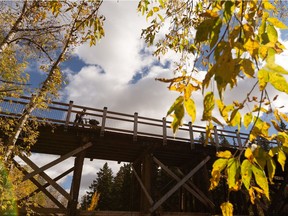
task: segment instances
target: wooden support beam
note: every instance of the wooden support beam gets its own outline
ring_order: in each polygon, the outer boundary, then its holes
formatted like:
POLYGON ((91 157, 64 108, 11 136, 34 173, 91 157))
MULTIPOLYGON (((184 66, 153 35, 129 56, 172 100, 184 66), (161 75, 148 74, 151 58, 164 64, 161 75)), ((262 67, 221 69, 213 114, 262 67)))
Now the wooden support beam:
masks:
POLYGON ((65 126, 66 131, 69 124, 71 116, 72 109, 73 105, 73 101, 71 101, 70 100, 69 105, 66 117, 65 126))
POLYGON ((164 116, 162 120, 163 122, 163 144, 164 146, 167 145, 167 126, 166 119, 164 116))
MULTIPOLYGON (((69 199, 69 194, 59 185, 54 181, 44 172, 36 172, 41 176, 50 184, 60 193, 67 199, 69 199)), ((37 171, 40 168, 35 164, 27 157, 23 155, 18 156, 33 169, 37 171)), ((30 177, 29 179, 31 179, 30 177)))
POLYGON ((136 178, 140 185, 148 200, 150 204, 151 205, 152 205, 154 201, 153 200, 148 192, 145 187, 139 176, 136 171, 133 165, 131 166, 132 168, 132 170, 136 178))
POLYGON ((191 122, 188 123, 189 129, 190 144, 191 150, 195 149, 194 136, 193 131, 193 127, 191 122))
MULTIPOLYGON (((40 173, 56 165, 72 156, 82 151, 83 151, 92 146, 92 143, 90 142, 82 146, 64 155, 49 163, 45 165, 40 168, 38 168, 33 171, 25 176, 23 180, 24 181, 30 178, 35 175, 40 173)), ((21 154, 19 157, 23 160, 21 154)))
POLYGON ((150 208, 150 209, 151 214, 153 212, 164 202, 178 189, 189 179, 204 165, 206 164, 206 163, 210 158, 210 156, 208 156, 202 161, 193 169, 180 181, 172 188, 159 200, 155 203, 153 207, 150 208))
MULTIPOLYGON (((199 189, 191 180, 190 178, 187 182, 188 185, 193 189, 204 199, 205 199, 206 203, 210 206, 210 208, 214 209, 215 208, 215 204, 199 189)), ((184 175, 180 169, 178 168, 176 169, 181 176, 185 176, 184 175)))
POLYGON ((81 181, 83 166, 84 161, 86 152, 84 151, 83 151, 77 155, 75 159, 74 166, 74 170, 73 177, 71 185, 70 194, 70 198, 67 205, 68 213, 69 216, 76 216, 77 214, 77 209, 79 194, 79 192, 81 181))
MULTIPOLYGON (((71 168, 58 176, 53 179, 56 182, 67 175, 74 170, 74 167, 71 168)), ((41 189, 39 188, 35 190, 25 197, 20 200, 19 201, 27 199, 33 196, 41 191, 41 189)), ((45 184, 41 186, 44 188, 45 188, 51 185, 48 183, 45 184)), ((25 174, 28 174, 27 170, 25 174)))
POLYGON ((102 122, 100 132, 100 136, 103 137, 104 135, 106 122, 107 112, 107 107, 104 107, 103 111, 102 122))
MULTIPOLYGON (((163 170, 178 182, 182 181, 181 180, 178 176, 171 171, 171 170, 155 157, 153 157, 154 162, 160 166, 163 170)), ((187 184, 185 183, 184 182, 183 187, 199 200, 201 202, 208 207, 210 207, 209 204, 205 198, 204 198, 200 195, 192 188, 187 184)))
MULTIPOLYGON (((57 200, 49 191, 38 182, 38 180, 33 177, 30 180, 31 182, 37 186, 39 190, 40 190, 56 205, 60 208, 65 208, 64 205, 57 200)), ((24 174, 28 173, 24 168, 13 159, 13 162, 16 167, 24 174)))
POLYGON ((214 131, 214 139, 216 146, 216 150, 218 150, 220 145, 218 133, 217 128, 216 126, 213 127, 214 131))
POLYGON ((134 114, 134 121, 133 136, 133 142, 136 142, 137 141, 137 137, 138 125, 138 114, 136 111, 134 114))

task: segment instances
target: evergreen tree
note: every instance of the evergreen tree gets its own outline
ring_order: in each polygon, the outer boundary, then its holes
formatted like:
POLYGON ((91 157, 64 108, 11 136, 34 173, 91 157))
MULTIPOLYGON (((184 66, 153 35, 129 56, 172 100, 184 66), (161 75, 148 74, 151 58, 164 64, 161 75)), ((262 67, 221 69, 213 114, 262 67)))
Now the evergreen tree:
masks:
POLYGON ((82 200, 82 201, 81 205, 83 209, 87 209, 87 206, 89 206, 91 202, 93 194, 96 192, 101 195, 97 206, 96 209, 103 210, 112 210, 112 194, 113 178, 113 174, 107 163, 106 162, 97 174, 97 177, 92 183, 89 187, 90 191, 87 192, 87 193, 82 200))

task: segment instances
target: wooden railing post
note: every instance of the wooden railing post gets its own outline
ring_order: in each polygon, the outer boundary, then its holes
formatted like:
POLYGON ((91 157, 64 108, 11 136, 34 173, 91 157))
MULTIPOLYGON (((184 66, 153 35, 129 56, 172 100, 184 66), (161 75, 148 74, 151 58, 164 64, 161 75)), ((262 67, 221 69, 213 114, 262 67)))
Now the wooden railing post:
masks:
POLYGON ((107 111, 107 107, 104 107, 103 111, 102 122, 100 133, 100 136, 103 137, 104 136, 105 128, 106 121, 107 111))
POLYGON ((213 129, 214 129, 214 139, 216 144, 216 148, 218 151, 219 145, 219 140, 217 128, 215 125, 213 129))
POLYGON ((65 128, 66 129, 67 129, 69 124, 72 110, 73 105, 73 101, 69 101, 69 105, 66 117, 65 128))
POLYGON ((240 134, 237 128, 235 131, 236 133, 238 146, 240 150, 241 149, 243 148, 242 142, 240 136, 240 134))
POLYGON ((134 114, 134 122, 133 137, 133 142, 136 142, 137 141, 137 137, 138 123, 138 114, 136 111, 134 114))
POLYGON ((167 130, 166 117, 163 117, 162 121, 163 119, 163 145, 167 145, 167 130))
POLYGON ((189 122, 188 125, 189 125, 189 129, 190 143, 191 150, 195 149, 194 137, 193 132, 193 127, 191 122, 189 122))

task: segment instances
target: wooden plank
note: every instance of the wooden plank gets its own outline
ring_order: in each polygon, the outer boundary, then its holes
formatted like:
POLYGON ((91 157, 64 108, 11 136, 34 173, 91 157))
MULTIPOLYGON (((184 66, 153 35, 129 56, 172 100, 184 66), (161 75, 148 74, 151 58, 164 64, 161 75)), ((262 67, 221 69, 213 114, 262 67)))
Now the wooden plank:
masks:
POLYGON ((240 135, 238 129, 235 130, 235 131, 237 139, 237 141, 239 149, 243 149, 243 147, 240 135))
POLYGON ((150 212, 152 213, 153 212, 164 202, 178 189, 190 178, 204 165, 206 164, 206 163, 210 158, 210 156, 208 156, 202 161, 193 169, 180 181, 172 188, 159 200, 155 203, 153 207, 150 208, 150 212))
MULTIPOLYGON (((74 155, 82 151, 83 151, 92 146, 92 143, 90 142, 66 154, 51 162, 45 165, 40 168, 35 169, 35 170, 24 177, 23 181, 24 181, 30 178, 35 175, 40 173, 54 166, 74 155)), ((19 157, 22 159, 22 158, 21 154, 19 157)))
MULTIPOLYGON (((40 176, 41 176, 49 183, 60 193, 67 199, 69 199, 69 194, 59 185, 44 172, 38 172, 40 176)), ((27 157, 23 155, 20 156, 22 157, 19 156, 22 160, 28 164, 31 168, 35 170, 39 169, 39 167, 35 164, 27 157)))
MULTIPOLYGON (((153 157, 154 162, 157 164, 173 178, 178 182, 179 182, 182 180, 175 174, 167 167, 160 161, 155 157, 153 157)), ((188 185, 185 182, 183 186, 183 187, 199 200, 201 202, 208 207, 209 207, 209 205, 205 199, 203 197, 199 196, 199 194, 193 189, 188 185)))
POLYGON ((149 194, 144 185, 139 176, 135 170, 134 166, 133 165, 131 166, 134 174, 141 187, 147 198, 150 204, 152 205, 154 201, 153 200, 151 196, 149 194))

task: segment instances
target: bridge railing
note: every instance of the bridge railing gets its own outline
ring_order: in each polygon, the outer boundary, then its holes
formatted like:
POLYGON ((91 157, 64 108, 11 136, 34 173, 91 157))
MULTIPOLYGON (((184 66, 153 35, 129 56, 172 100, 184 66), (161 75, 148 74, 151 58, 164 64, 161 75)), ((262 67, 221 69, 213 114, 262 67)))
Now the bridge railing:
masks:
MULTIPOLYGON (((36 117, 41 121, 47 121, 51 123, 63 125, 68 128, 73 126, 76 127, 74 122, 76 114, 85 109, 84 123, 76 126, 85 128, 92 127, 96 127, 100 129, 100 133, 103 137, 106 131, 129 134, 133 135, 133 141, 137 141, 138 136, 144 136, 158 138, 163 140, 163 145, 166 145, 168 140, 173 140, 190 143, 192 150, 196 144, 204 144, 205 140, 206 128, 202 126, 192 125, 191 123, 185 124, 179 128, 178 132, 174 135, 171 128, 170 129, 171 122, 165 118, 159 119, 150 118, 141 116, 136 113, 132 114, 128 114, 110 111, 105 106, 103 109, 99 109, 77 105, 72 102, 66 103, 52 101, 49 105, 47 109, 37 109, 33 111, 32 115, 36 117), (96 120, 100 123, 97 126, 89 124, 89 120, 96 120)), ((221 146, 237 148, 243 148, 248 138, 248 134, 232 131, 219 129, 215 126, 211 132, 212 134, 212 139, 207 140, 209 145, 221 146)), ((1 108, 0 113, 3 116, 12 117, 20 117, 30 99, 29 97, 22 97, 20 98, 14 98, 6 99, 0 103, 1 108)))

